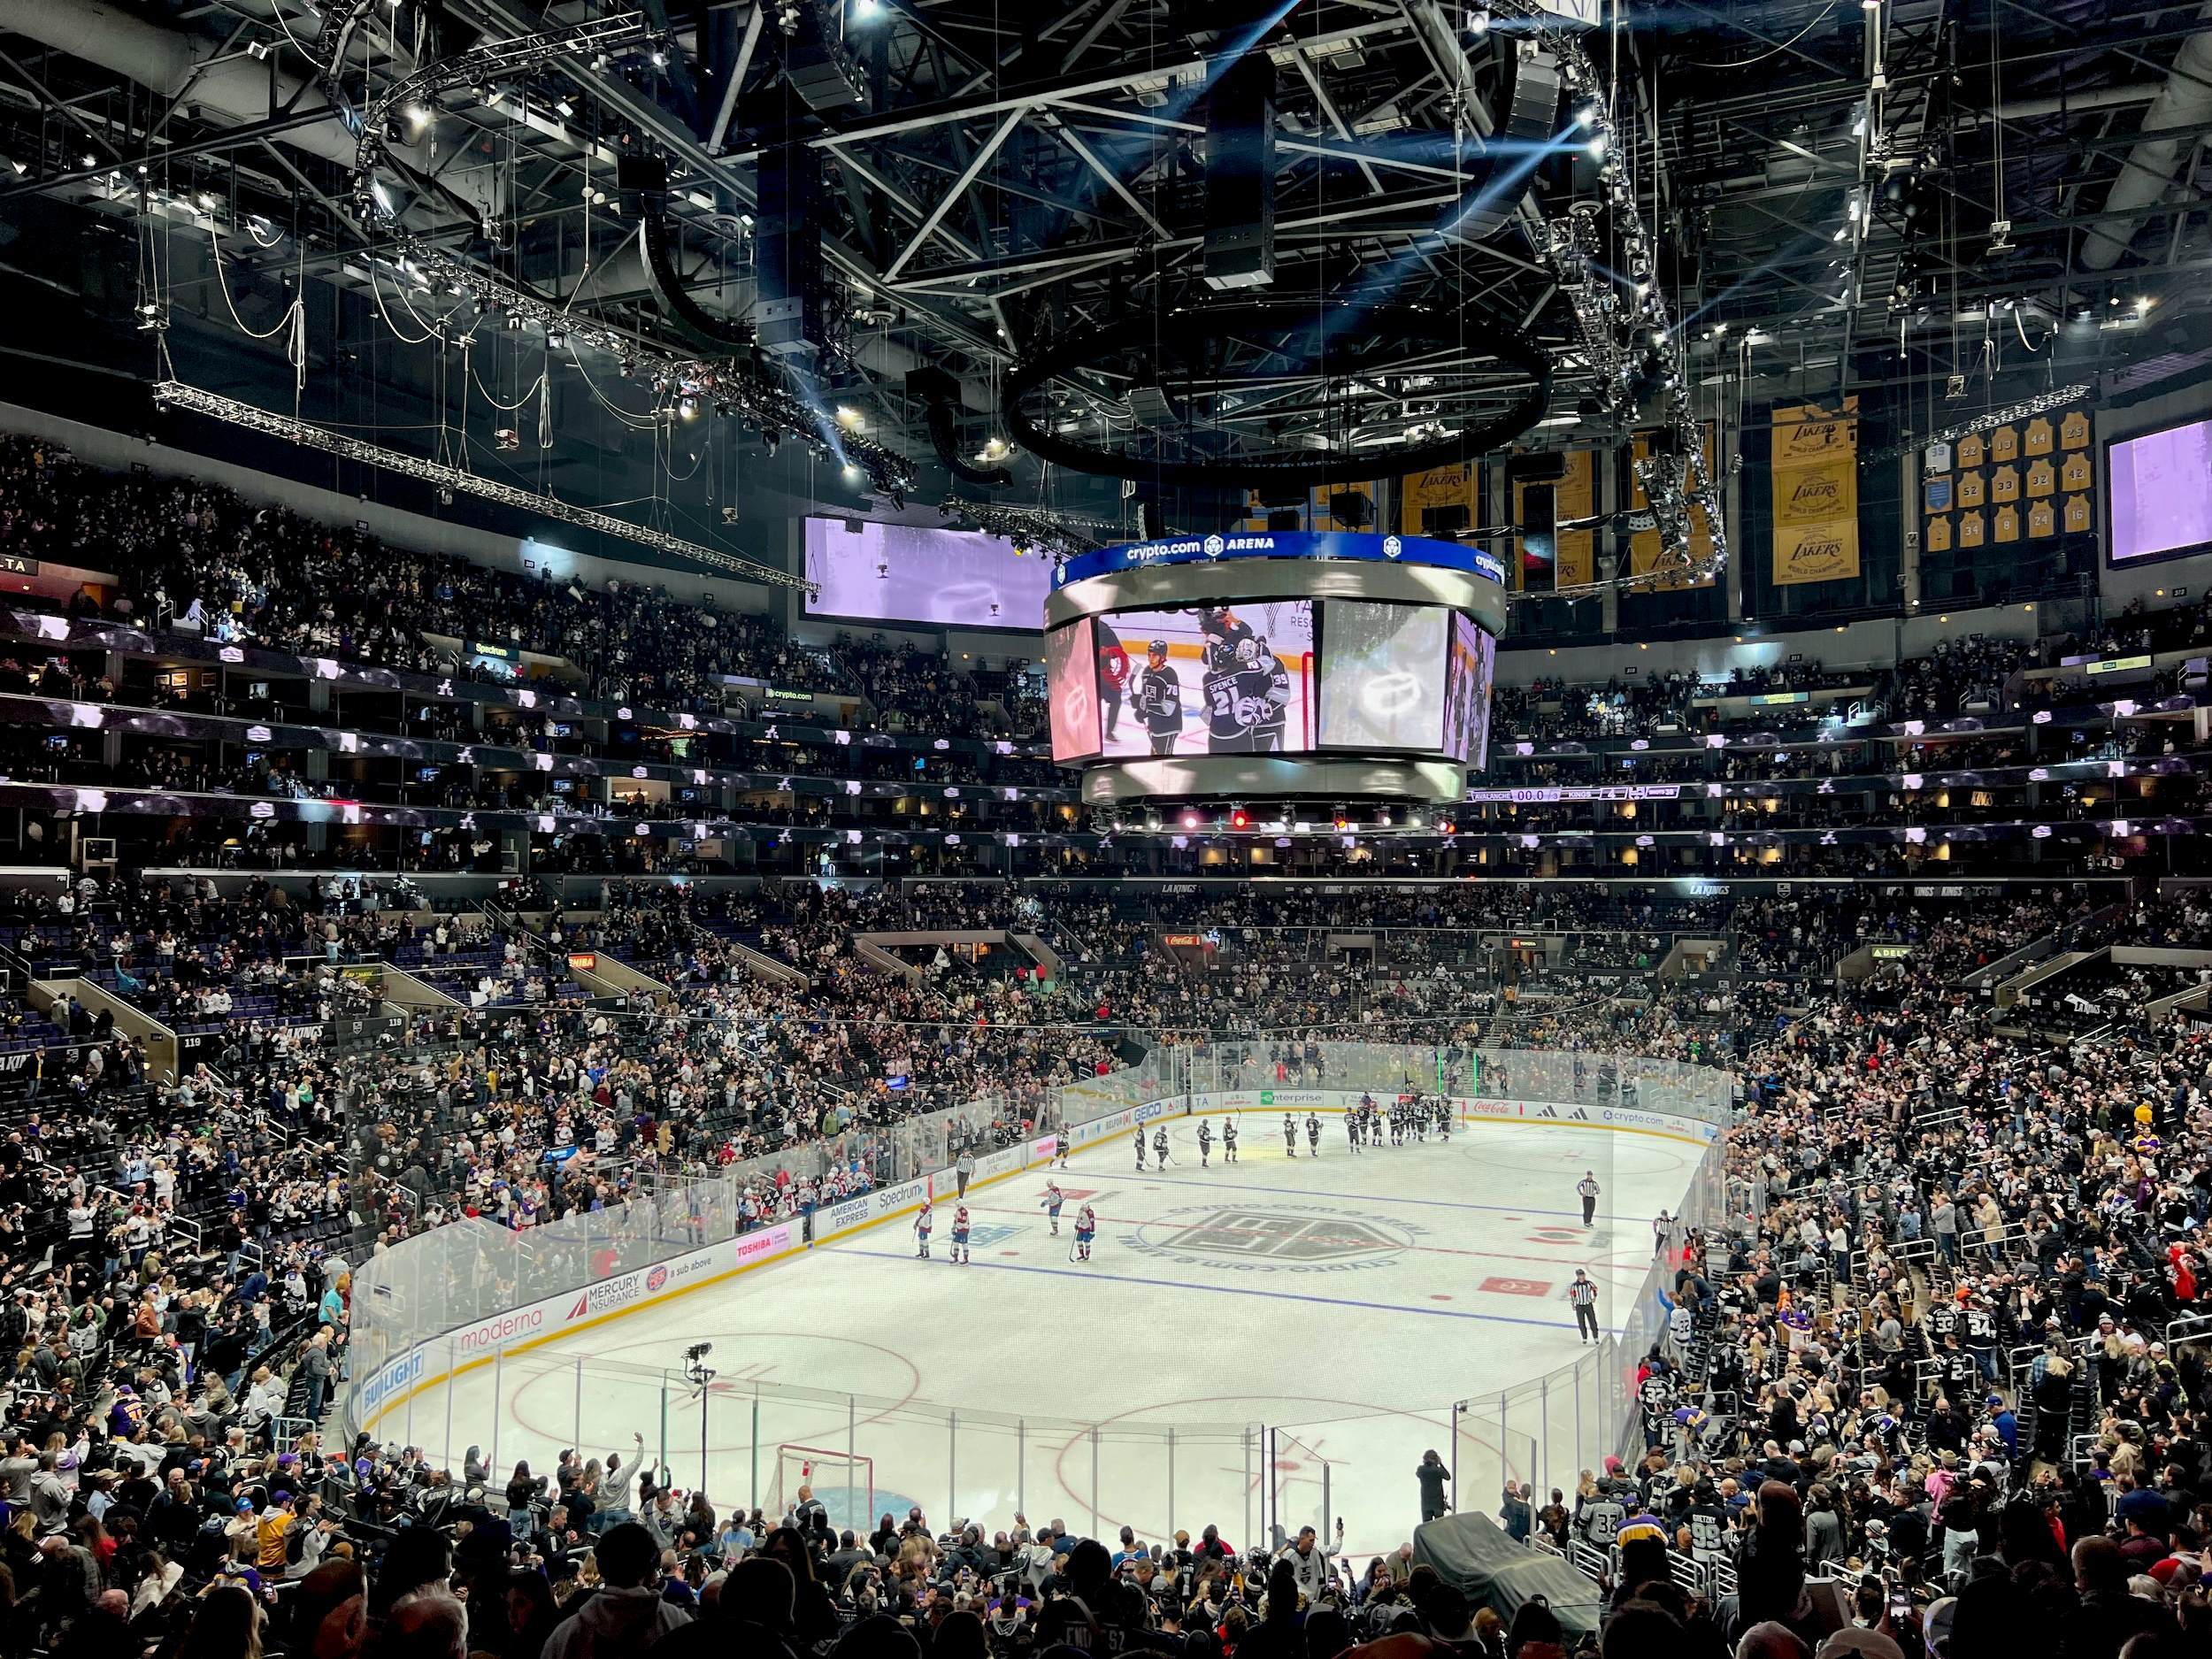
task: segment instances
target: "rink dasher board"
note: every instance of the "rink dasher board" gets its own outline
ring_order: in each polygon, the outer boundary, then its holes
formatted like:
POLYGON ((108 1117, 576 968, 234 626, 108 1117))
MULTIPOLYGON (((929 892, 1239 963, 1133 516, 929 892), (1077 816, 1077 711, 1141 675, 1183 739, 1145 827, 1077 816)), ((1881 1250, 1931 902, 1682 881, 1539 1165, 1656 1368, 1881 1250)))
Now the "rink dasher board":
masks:
MULTIPOLYGON (((818 1210, 810 1244, 801 1220, 781 1222, 483 1318, 419 1343, 366 1378, 358 1389, 356 1432, 369 1430, 397 1409, 426 1392, 495 1363, 503 1353, 527 1351, 732 1279, 812 1248, 896 1219, 958 1189, 955 1171, 945 1168, 818 1210), (443 1368, 426 1375, 434 1357, 443 1368)), ((1147 1102, 1075 1126, 1064 1136, 1071 1152, 1098 1146, 1171 1118, 1282 1112, 1340 1115, 1356 1108, 1368 1091, 1263 1088, 1190 1094, 1147 1102)), ((1454 1095, 1449 1101, 1460 1121, 1597 1130, 1656 1136, 1705 1148, 1719 1137, 1721 1125, 1658 1111, 1555 1102, 1485 1100, 1454 1095)), ((1061 1137, 1046 1135, 977 1159, 969 1184, 972 1191, 1054 1162, 1061 1137)))

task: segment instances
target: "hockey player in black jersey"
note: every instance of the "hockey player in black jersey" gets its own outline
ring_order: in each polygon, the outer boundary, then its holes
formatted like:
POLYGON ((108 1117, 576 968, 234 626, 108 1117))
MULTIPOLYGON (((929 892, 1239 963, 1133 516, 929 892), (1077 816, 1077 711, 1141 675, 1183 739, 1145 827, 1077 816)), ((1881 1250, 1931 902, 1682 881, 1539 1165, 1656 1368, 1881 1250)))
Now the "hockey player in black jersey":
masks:
POLYGON ((1265 635, 1254 635, 1248 654, 1244 641, 1237 646, 1240 664, 1236 680, 1240 712, 1245 717, 1251 732, 1252 748, 1257 752, 1279 753, 1283 750, 1292 684, 1288 672, 1269 649, 1265 635))
POLYGON ((1202 1158, 1202 1169, 1210 1167, 1210 1159, 1213 1136, 1210 1120, 1202 1118, 1197 1125, 1196 1137, 1202 1158))
POLYGON ((1168 660, 1168 644, 1164 639, 1155 639, 1148 643, 1146 663, 1134 683, 1134 710, 1148 730, 1151 754, 1157 756, 1173 754, 1184 725, 1183 685, 1168 660))
POLYGON ((1209 753, 1241 753, 1251 751, 1252 735, 1240 703, 1239 680, 1234 648, 1221 641, 1211 641, 1207 647, 1207 670, 1202 680, 1202 692, 1209 730, 1209 753))
POLYGON ((1222 1135, 1225 1164, 1236 1164, 1237 1160, 1237 1148, 1238 1134, 1236 1119, 1233 1117, 1225 1119, 1222 1135))
POLYGON ((1321 1127, 1317 1115, 1310 1113, 1305 1124, 1310 1156, 1317 1157, 1321 1127))

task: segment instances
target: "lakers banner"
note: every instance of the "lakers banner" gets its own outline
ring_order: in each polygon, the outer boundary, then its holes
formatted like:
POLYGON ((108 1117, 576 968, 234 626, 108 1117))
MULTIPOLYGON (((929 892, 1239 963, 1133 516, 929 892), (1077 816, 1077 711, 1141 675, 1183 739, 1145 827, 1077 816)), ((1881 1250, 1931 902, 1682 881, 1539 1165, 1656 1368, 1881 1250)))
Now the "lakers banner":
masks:
MULTIPOLYGON (((1629 539, 1629 570, 1632 576, 1645 577, 1659 568, 1662 563, 1663 539, 1657 529, 1634 532, 1629 539)), ((1709 517, 1702 504, 1693 503, 1689 511, 1692 529, 1690 550, 1691 568, 1709 572, 1713 550, 1709 517)), ((1627 484, 1628 497, 1632 510, 1647 509, 1649 503, 1634 464, 1649 459, 1655 433, 1647 431, 1632 434, 1627 484)), ((1676 591, 1714 584, 1710 573, 1694 579, 1685 574, 1671 574, 1645 585, 1652 591, 1676 591)), ((1707 478, 1715 478, 1715 429, 1712 422, 1701 423, 1701 443, 1707 478)))
POLYGON ((1479 475, 1473 467, 1464 463, 1402 477, 1400 493, 1399 532, 1409 534, 1438 535, 1453 534, 1481 524, 1478 491, 1479 475))
POLYGON ((1778 587, 1854 579, 1860 574, 1856 478, 1856 398, 1847 398, 1840 413, 1813 405, 1777 407, 1772 411, 1773 580, 1778 587))

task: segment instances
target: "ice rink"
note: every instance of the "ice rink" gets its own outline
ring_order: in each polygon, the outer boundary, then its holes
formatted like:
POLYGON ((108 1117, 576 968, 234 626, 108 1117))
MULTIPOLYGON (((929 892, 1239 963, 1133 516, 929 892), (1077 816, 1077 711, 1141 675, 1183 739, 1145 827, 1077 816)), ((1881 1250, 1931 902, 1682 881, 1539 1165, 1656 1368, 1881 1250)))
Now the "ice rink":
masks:
POLYGON ((687 1490, 701 1475, 718 1504, 784 1501, 806 1472, 841 1523, 919 1502, 933 1526, 966 1517, 987 1529, 1060 1517, 1082 1529, 1132 1524, 1148 1540, 1213 1522, 1240 1545, 1271 1521, 1320 1524, 1324 1478, 1355 1555, 1395 1548, 1419 1517, 1413 1470, 1428 1448, 1461 1464, 1458 1507, 1494 1511, 1501 1472, 1571 1486, 1573 1386, 1500 1422, 1494 1407, 1454 1424, 1453 1402, 1511 1389, 1573 1363, 1581 1349, 1564 1290, 1580 1265, 1601 1285, 1600 1322, 1616 1331, 1652 1257, 1651 1217, 1678 1207, 1701 1148, 1678 1136, 1553 1124, 1462 1123, 1448 1141, 1348 1151, 1341 1118, 1324 1116, 1319 1158, 1285 1156, 1279 1113, 1243 1117, 1238 1165, 1200 1168, 1194 1118, 1171 1125, 1170 1164, 1138 1173, 1126 1137, 1077 1153, 1066 1171, 1025 1170, 972 1193, 972 1266, 949 1261, 950 1202, 938 1203, 933 1260, 917 1260, 910 1217, 896 1217, 797 1257, 483 1368, 409 1402, 408 1439, 484 1447, 503 1479, 518 1457, 542 1471, 570 1445, 603 1458, 641 1432, 687 1490), (1086 1201, 1097 1208, 1101 1236, 1088 1264, 1071 1261, 1073 1217, 1086 1201), (716 1376, 703 1397, 682 1380, 686 1349, 705 1341, 716 1376), (1595 1227, 1584 1230, 1573 1187, 1588 1168, 1604 1186, 1595 1227), (1049 1178, 1068 1200, 1057 1238, 1040 1203, 1049 1178))

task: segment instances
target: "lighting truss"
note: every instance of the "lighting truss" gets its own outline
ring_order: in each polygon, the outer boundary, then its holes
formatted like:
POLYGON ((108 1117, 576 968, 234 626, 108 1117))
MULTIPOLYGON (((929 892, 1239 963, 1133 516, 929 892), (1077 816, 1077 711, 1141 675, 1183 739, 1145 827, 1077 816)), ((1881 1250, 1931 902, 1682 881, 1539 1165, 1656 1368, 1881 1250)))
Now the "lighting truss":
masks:
POLYGON ((173 406, 349 460, 582 527, 719 569, 772 586, 816 591, 803 578, 664 533, 449 466, 357 440, 173 380, 157 383, 152 389, 157 410, 173 406))
POLYGON ((1932 444, 1948 442, 2089 400, 2094 388, 2087 383, 2078 383, 2045 391, 1996 411, 1981 414, 1908 442, 1893 445, 1862 457, 1861 466, 1893 460, 1932 444))
POLYGON ((898 500, 915 487, 913 463, 895 449, 855 434, 833 432, 818 405, 783 379, 735 359, 704 359, 683 356, 554 306, 512 282, 431 244, 402 226, 396 206, 380 195, 377 172, 388 157, 392 126, 410 109, 429 106, 446 89, 526 75, 549 62, 619 50, 655 39, 643 13, 630 11, 569 27, 485 44, 422 68, 385 91, 357 126, 353 189, 357 213, 364 226, 388 226, 398 248, 399 275, 472 297, 480 313, 499 311, 516 326, 530 325, 618 357, 631 371, 643 362, 661 392, 700 398, 772 437, 793 436, 823 459, 858 467, 876 488, 898 500))
POLYGON ((397 215, 376 196, 376 172, 388 157, 392 127, 410 110, 434 107, 436 97, 449 88, 526 75, 557 58, 611 52, 650 39, 648 23, 642 12, 628 12, 531 35, 481 43, 470 50, 430 63, 388 88, 368 109, 357 129, 353 186, 357 210, 364 223, 396 222, 397 215))
POLYGON ((1728 551, 1719 488, 1705 461, 1702 434, 1691 407, 1691 375, 1655 270, 1655 242, 1620 170, 1621 138, 1594 95, 1604 84, 1578 31, 1558 27, 1556 14, 1532 0, 1496 0, 1493 12, 1518 19, 1513 32, 1534 36, 1560 60, 1562 76, 1594 156, 1599 156, 1602 203, 1580 203, 1551 229, 1548 255, 1562 292, 1575 313, 1578 334, 1601 395, 1624 422, 1636 419, 1635 364, 1646 350, 1661 357, 1665 426, 1673 432, 1685 465, 1638 469, 1671 569, 1652 572, 1646 580, 1714 576, 1725 565, 1728 551), (1617 278, 1605 273, 1594 223, 1601 210, 1608 208, 1627 261, 1633 305, 1623 307, 1617 278), (1707 560, 1692 556, 1692 505, 1703 506, 1712 552, 1707 560))
POLYGON ((1040 508, 949 496, 940 503, 940 510, 946 517, 967 519, 987 534, 1019 542, 1057 558, 1084 553, 1124 533, 1122 526, 1100 520, 1064 517, 1040 508))

